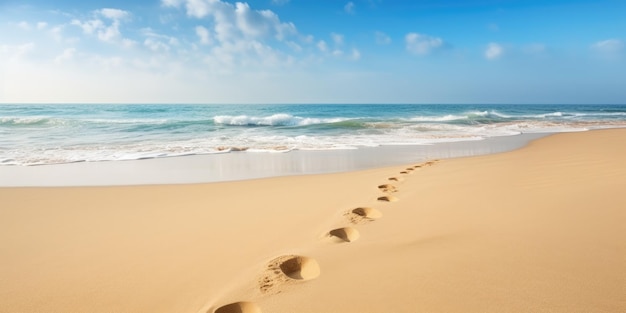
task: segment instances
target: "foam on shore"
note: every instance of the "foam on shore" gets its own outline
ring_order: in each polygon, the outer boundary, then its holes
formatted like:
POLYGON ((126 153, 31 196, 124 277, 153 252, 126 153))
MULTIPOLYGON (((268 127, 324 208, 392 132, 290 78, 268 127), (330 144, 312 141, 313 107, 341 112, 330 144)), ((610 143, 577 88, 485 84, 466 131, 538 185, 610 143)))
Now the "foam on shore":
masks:
POLYGON ((398 165, 421 160, 469 156, 503 152, 521 147, 530 141, 548 134, 526 134, 512 137, 495 137, 484 140, 443 143, 433 145, 365 147, 352 150, 305 151, 299 150, 286 153, 265 153, 243 152, 223 154, 199 155, 140 160, 72 163, 36 166, 0 166, 0 187, 35 186, 99 186, 200 183, 241 180, 283 176, 343 172, 398 165))

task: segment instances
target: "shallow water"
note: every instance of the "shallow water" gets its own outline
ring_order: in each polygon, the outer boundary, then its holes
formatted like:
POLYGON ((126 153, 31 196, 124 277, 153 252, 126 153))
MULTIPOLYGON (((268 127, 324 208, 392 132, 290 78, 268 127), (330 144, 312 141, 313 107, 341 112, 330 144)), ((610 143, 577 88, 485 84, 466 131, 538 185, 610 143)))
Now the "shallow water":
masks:
POLYGON ((462 141, 476 141, 488 138, 534 133, 580 131, 599 128, 626 127, 626 105, 392 105, 388 104, 318 105, 121 105, 21 105, 0 105, 0 166, 21 165, 40 165, 79 162, 114 161, 174 157, 173 156, 214 154, 245 151, 259 158, 264 154, 303 151, 362 149, 368 147, 416 145, 462 141))

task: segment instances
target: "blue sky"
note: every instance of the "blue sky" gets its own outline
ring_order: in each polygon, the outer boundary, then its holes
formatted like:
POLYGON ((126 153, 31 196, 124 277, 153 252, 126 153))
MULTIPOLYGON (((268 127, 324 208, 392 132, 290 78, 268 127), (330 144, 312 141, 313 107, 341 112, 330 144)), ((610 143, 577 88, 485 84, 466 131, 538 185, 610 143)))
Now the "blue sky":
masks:
POLYGON ((626 103, 626 0, 569 1, 501 0, 351 0, 253 0, 242 2, 225 0, 57 1, 0 1, 0 103, 36 102, 137 103, 626 103))

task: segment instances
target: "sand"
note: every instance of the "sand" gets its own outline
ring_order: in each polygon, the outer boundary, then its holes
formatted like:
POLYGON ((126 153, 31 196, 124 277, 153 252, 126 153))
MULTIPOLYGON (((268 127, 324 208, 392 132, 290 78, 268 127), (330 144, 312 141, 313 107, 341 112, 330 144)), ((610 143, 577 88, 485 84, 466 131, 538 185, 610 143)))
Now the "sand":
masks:
POLYGON ((0 312, 265 312, 626 312, 626 130, 618 129, 553 135, 533 142, 525 148, 501 154, 415 163, 346 173, 282 177, 233 182, 181 185, 90 187, 0 188, 0 312))

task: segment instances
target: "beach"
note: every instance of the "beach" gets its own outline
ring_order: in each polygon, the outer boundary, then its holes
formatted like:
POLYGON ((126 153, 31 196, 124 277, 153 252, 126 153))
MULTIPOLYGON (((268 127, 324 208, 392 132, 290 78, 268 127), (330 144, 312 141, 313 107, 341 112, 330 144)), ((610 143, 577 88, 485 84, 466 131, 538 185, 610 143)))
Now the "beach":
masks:
MULTIPOLYGON (((538 139, 522 148, 502 153, 459 158, 418 160, 404 164, 337 173, 288 176, 208 183, 122 186, 0 187, 0 260, 0 312, 175 312, 188 313, 272 312, 626 312, 626 207, 623 195, 626 184, 626 128, 557 134, 538 139)), ((64 175, 81 175, 73 171, 64 175)))

